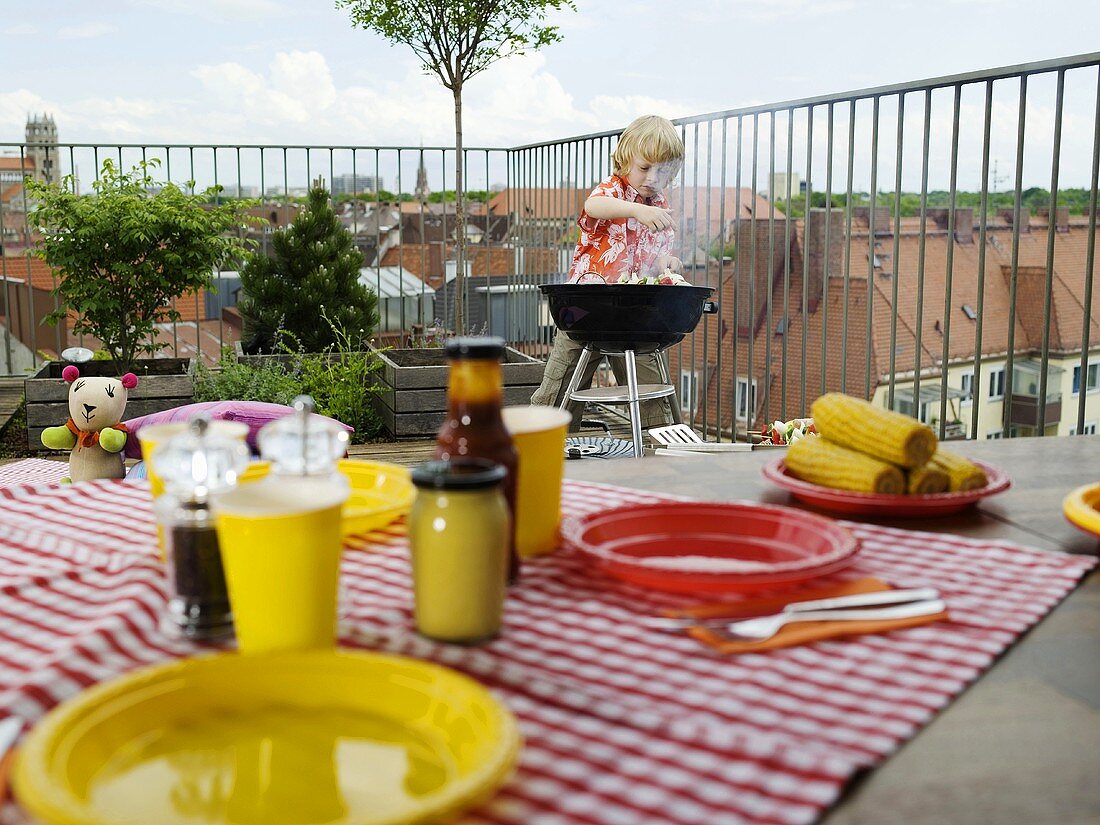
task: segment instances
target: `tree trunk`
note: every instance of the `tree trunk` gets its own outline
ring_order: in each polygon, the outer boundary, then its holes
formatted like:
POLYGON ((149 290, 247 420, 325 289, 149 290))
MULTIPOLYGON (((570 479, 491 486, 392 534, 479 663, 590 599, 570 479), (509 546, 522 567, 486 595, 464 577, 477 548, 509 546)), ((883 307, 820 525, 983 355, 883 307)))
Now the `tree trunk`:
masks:
POLYGON ((454 287, 454 299, 455 333, 464 336, 466 329, 466 314, 465 291, 466 287, 465 272, 466 242, 463 188, 463 168, 464 164, 462 130, 462 114, 461 85, 456 84, 453 91, 455 106, 456 155, 455 220, 456 246, 456 275, 454 287))

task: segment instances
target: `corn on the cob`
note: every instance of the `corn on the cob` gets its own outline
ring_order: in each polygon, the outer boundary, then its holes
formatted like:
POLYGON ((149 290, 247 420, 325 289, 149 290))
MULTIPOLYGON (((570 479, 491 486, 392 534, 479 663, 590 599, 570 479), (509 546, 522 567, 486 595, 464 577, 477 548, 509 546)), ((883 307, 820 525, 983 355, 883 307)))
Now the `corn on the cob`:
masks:
POLYGON ((924 465, 936 450, 937 438, 930 427, 902 414, 876 407, 866 401, 840 393, 828 393, 815 400, 812 405, 812 415, 818 432, 828 440, 908 469, 924 465))
POLYGON ((963 457, 940 448, 934 454, 928 463, 942 470, 948 475, 948 490, 952 492, 982 488, 989 482, 984 470, 963 457))
POLYGON ((865 492, 900 494, 905 492, 905 481, 902 471, 896 466, 834 443, 820 437, 805 437, 789 445, 785 459, 786 468, 792 475, 805 481, 827 487, 865 492))
POLYGON ((941 468, 932 464, 931 460, 920 467, 906 471, 907 490, 908 494, 933 494, 948 491, 949 475, 941 468))

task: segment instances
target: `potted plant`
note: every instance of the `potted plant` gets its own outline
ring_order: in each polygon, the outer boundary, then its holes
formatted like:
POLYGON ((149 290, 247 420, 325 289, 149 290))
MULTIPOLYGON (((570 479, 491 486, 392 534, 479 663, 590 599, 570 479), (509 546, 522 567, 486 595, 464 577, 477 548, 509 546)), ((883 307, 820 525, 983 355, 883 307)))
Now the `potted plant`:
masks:
POLYGON ((318 179, 310 189, 307 206, 286 229, 272 234, 273 255, 253 254, 241 271, 242 296, 237 306, 243 321, 242 350, 248 355, 280 352, 280 335, 288 334, 303 351, 318 353, 334 349, 361 352, 379 319, 376 294, 359 281, 363 258, 351 234, 341 223, 322 184, 318 179))
MULTIPOLYGON (((193 181, 181 186, 154 181, 151 173, 160 162, 150 158, 127 172, 106 159, 90 194, 78 194, 72 174, 57 184, 27 181, 27 192, 35 207, 29 218, 43 236, 35 253, 57 273, 58 309, 46 318, 51 323, 72 323, 73 334, 91 336, 110 358, 82 365, 83 374, 115 376, 134 371, 141 379, 131 398, 128 415, 136 416, 190 402, 192 395, 186 359, 151 359, 163 346, 157 341, 158 325, 180 319, 173 300, 202 289, 213 289, 213 271, 242 253, 248 243, 238 229, 248 220, 241 215, 242 203, 216 204, 216 186, 196 193, 193 181), (168 380, 148 380, 159 375, 168 380)), ((25 383, 30 444, 37 447, 37 432, 66 420, 66 385, 61 376, 62 362, 50 362, 25 383)))

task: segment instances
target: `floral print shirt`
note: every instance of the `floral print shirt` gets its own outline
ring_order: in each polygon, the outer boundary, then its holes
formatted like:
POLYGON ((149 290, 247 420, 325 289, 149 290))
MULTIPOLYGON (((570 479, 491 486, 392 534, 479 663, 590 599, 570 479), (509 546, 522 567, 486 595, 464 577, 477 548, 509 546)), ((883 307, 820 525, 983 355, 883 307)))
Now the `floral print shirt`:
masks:
MULTIPOLYGON (((657 269, 660 258, 671 254, 675 233, 671 227, 656 233, 633 218, 597 220, 582 210, 578 223, 580 234, 570 268, 568 282, 573 283, 613 283, 634 276, 659 275, 657 269)), ((612 197, 634 202, 641 201, 647 205, 668 209, 668 202, 662 193, 650 198, 644 198, 620 176, 612 175, 597 185, 588 197, 612 197)))

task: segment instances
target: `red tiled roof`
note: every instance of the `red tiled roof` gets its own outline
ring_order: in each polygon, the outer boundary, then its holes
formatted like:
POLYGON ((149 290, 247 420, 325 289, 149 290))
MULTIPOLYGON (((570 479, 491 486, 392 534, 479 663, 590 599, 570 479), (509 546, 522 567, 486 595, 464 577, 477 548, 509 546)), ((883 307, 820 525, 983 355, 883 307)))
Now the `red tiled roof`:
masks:
POLYGON ((11 256, 5 255, 0 257, 0 278, 12 281, 16 280, 25 283, 28 278, 28 266, 30 281, 33 287, 48 290, 53 289, 56 284, 56 279, 52 270, 45 262, 35 256, 11 256))
POLYGON ((775 217, 782 218, 784 214, 777 208, 773 208, 767 199, 744 186, 739 190, 735 187, 727 187, 685 186, 666 193, 673 212, 678 212, 682 209, 685 217, 697 219, 700 223, 709 221, 715 226, 722 217, 727 224, 737 219, 749 219, 754 213, 758 219, 765 218, 774 212, 775 217))
MULTIPOLYGON (((719 404, 717 386, 726 389, 719 424, 728 431, 732 421, 732 390, 736 376, 773 377, 768 387, 757 385, 759 413, 753 424, 806 414, 813 399, 825 391, 839 390, 869 398, 889 377, 892 362, 897 374, 938 367, 944 358, 943 341, 948 340, 947 362, 970 362, 978 346, 978 324, 967 317, 962 307, 979 308, 979 236, 976 228, 970 242, 948 243, 947 231, 927 223, 921 275, 919 219, 903 219, 895 256, 895 236, 877 234, 875 252, 881 262, 868 283, 869 238, 865 227, 854 226, 848 249, 847 274, 843 264, 831 266, 824 299, 818 281, 811 280, 807 317, 802 317, 805 222, 800 218, 793 228, 791 278, 786 280, 782 235, 776 241, 771 279, 767 277, 766 250, 757 249, 758 285, 750 370, 747 327, 736 338, 732 332, 736 296, 738 319, 754 315, 748 304, 748 276, 726 263, 719 290, 723 308, 720 318, 707 321, 679 347, 682 354, 672 366, 707 363, 708 424, 714 425, 719 404), (775 328, 784 315, 784 299, 789 309, 785 333, 777 334, 775 328), (948 293, 947 252, 952 249, 950 297, 948 293), (771 285, 771 314, 768 320, 766 283, 771 285), (805 373, 806 397, 800 391, 805 373), (806 359, 801 358, 805 334, 806 359)), ((1075 218, 1054 233, 1054 264, 1051 281, 1049 348, 1054 354, 1079 352, 1082 342, 1088 233, 1087 222, 1075 218)), ((1046 315, 1048 226, 1044 218, 1031 216, 1030 231, 1019 232, 1015 326, 1012 343, 1015 354, 1040 351, 1046 315)), ((985 271, 980 348, 985 357, 1003 357, 1008 350, 1012 229, 1003 220, 989 220, 984 256, 985 271)), ((1088 340, 1100 342, 1100 290, 1094 290, 1088 340)), ((720 283, 713 264, 709 283, 720 283)), ((738 267, 748 267, 751 259, 746 254, 738 267)), ((692 279, 704 283, 702 271, 692 279)))
POLYGON ((517 188, 513 187, 498 192, 489 200, 488 207, 492 214, 497 215, 517 214, 522 217, 535 218, 574 218, 578 216, 585 200, 591 192, 591 188, 580 189, 564 188, 517 188))
POLYGON ((0 155, 0 171, 22 171, 27 174, 33 174, 35 168, 35 164, 33 158, 26 156, 22 157, 7 155, 0 155))

